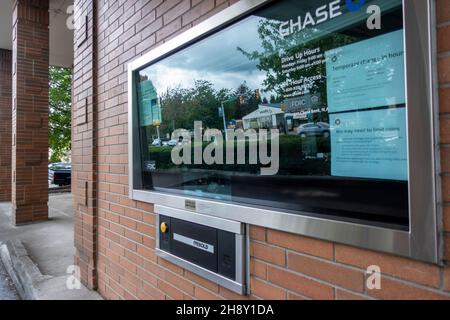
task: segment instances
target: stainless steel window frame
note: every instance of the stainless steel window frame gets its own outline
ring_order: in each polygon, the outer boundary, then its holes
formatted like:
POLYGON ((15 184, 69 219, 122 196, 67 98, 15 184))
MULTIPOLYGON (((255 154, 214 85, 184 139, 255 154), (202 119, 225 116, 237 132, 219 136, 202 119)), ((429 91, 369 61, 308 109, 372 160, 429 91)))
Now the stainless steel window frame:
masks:
POLYGON ((268 209, 263 209, 237 204, 142 190, 141 167, 137 113, 134 73, 138 70, 168 56, 239 19, 273 0, 242 0, 237 3, 163 44, 129 64, 128 73, 129 129, 129 198, 139 201, 181 209, 186 209, 185 203, 187 199, 196 202, 196 212, 222 218, 349 245, 367 249, 385 252, 428 262, 439 263, 442 251, 438 228, 438 218, 441 214, 440 200, 438 135, 436 80, 437 69, 436 64, 435 29, 435 4, 433 0, 403 0, 405 31, 405 51, 408 136, 410 224, 409 232, 360 224, 310 217, 305 213, 296 215, 268 209))

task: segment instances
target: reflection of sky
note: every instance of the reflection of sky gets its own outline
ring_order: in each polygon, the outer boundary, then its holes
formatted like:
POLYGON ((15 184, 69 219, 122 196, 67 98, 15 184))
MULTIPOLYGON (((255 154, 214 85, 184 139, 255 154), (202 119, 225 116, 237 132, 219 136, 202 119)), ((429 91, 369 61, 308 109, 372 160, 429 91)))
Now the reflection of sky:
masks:
MULTIPOLYGON (((173 87, 192 88, 196 80, 205 80, 211 82, 216 90, 225 89, 236 90, 244 81, 250 89, 261 89, 262 83, 266 78, 266 72, 257 70, 256 61, 250 61, 244 54, 237 50, 238 46, 248 53, 256 51, 261 52, 265 51, 262 47, 258 32, 258 24, 268 18, 258 16, 251 16, 226 29, 168 57, 140 72, 145 75, 154 83, 158 95, 173 87)), ((305 37, 310 41, 366 20, 367 14, 364 9, 356 13, 347 13, 323 23, 318 27, 313 29, 309 28, 302 32, 297 32, 298 39, 305 41, 305 37)), ((285 21, 299 14, 303 16, 306 9, 313 8, 317 5, 317 1, 306 1, 305 3, 295 0, 280 2, 281 8, 277 6, 272 10, 264 11, 272 20, 285 21), (286 13, 280 16, 280 12, 286 13)), ((385 12, 401 4, 401 0, 377 0, 376 2, 385 12)), ((264 98, 271 93, 262 93, 264 98)), ((320 0, 321 4, 327 0, 320 0)))
POLYGON ((192 88, 195 80, 206 80, 211 82, 215 89, 237 89, 245 80, 250 89, 260 88, 265 78, 265 72, 256 69, 256 61, 251 61, 236 49, 240 47, 247 52, 262 51, 258 35, 258 25, 262 17, 251 16, 232 27, 216 34, 161 61, 143 70, 142 74, 146 75, 151 79, 159 93, 165 92, 169 88, 181 87, 186 88, 192 88))

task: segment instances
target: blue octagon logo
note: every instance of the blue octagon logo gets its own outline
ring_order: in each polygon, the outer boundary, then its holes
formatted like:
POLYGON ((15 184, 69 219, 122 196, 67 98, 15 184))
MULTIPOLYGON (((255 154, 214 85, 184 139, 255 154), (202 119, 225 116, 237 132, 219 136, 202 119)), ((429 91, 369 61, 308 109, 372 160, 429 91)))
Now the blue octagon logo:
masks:
POLYGON ((365 4, 366 0, 356 0, 358 1, 350 0, 346 0, 346 5, 350 12, 356 12, 360 10, 365 4))

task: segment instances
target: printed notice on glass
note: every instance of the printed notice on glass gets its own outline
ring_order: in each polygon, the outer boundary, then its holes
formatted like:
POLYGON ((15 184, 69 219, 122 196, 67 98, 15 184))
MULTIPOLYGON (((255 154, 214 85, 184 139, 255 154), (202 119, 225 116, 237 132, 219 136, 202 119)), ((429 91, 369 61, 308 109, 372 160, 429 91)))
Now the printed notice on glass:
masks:
POLYGON ((389 109, 373 110, 362 112, 355 112, 335 114, 330 115, 332 156, 332 176, 398 180, 408 180, 407 166, 406 108, 391 108, 389 109))
POLYGON ((332 152, 331 173, 334 176, 379 179, 400 180, 404 181, 408 179, 405 91, 403 31, 401 30, 326 52, 327 86, 327 95, 330 118, 331 148, 332 152))
POLYGON ((371 108, 385 106, 391 106, 405 103, 405 89, 403 35, 403 29, 391 33, 325 52, 327 79, 328 108, 330 113, 371 108))

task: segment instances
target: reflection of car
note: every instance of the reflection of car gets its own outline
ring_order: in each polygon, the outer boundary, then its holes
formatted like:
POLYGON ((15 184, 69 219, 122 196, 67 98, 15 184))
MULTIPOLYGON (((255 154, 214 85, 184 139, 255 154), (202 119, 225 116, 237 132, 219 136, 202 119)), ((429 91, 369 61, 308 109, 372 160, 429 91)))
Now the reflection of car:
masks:
POLYGON ((58 185, 61 186, 70 185, 71 183, 71 164, 69 163, 53 163, 49 165, 48 178, 50 184, 58 185))
POLYGON ((161 146, 162 144, 162 143, 161 139, 155 139, 154 141, 153 139, 152 145, 155 146, 161 146))
POLYGON ((308 136, 322 136, 326 138, 330 137, 330 127, 328 123, 320 122, 316 123, 310 123, 304 124, 298 127, 298 133, 302 138, 306 138, 308 136))
POLYGON ((178 141, 174 139, 171 140, 167 142, 167 146, 176 146, 178 143, 178 141))

